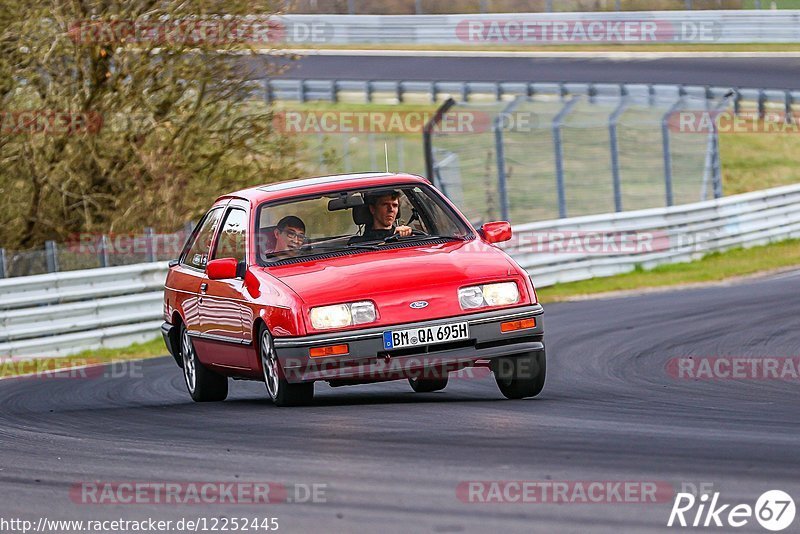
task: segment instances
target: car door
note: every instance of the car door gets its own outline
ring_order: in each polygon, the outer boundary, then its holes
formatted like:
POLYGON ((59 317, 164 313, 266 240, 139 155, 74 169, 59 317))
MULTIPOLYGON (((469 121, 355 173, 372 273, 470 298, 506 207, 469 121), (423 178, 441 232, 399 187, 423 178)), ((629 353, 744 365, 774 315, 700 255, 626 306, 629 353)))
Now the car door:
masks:
POLYGON ((203 217, 181 256, 177 267, 170 276, 170 289, 176 292, 176 302, 175 307, 179 310, 190 336, 196 335, 201 330, 200 301, 200 285, 205 282, 205 267, 213 240, 224 213, 225 204, 215 206, 203 217))
MULTIPOLYGON (((206 275, 200 287, 200 311, 202 319, 201 333, 203 352, 209 354, 215 365, 232 369, 250 370, 251 364, 250 354, 252 350, 249 332, 243 326, 243 309, 248 307, 243 294, 243 277, 238 277, 230 279, 216 280, 209 279, 206 275)), ((240 203, 233 201, 227 207, 212 249, 210 259, 234 258, 241 265, 246 265, 246 254, 247 232, 249 217, 248 208, 240 203)))

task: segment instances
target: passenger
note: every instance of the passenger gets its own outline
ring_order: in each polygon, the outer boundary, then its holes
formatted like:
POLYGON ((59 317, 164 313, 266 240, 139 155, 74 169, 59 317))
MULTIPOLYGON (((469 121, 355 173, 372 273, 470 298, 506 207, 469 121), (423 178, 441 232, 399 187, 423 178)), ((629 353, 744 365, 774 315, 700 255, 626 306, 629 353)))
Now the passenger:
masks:
POLYGON ((267 253, 284 253, 285 255, 294 256, 303 245, 306 239, 305 232, 306 228, 304 223, 299 217, 293 216, 285 216, 279 221, 274 230, 275 244, 273 250, 267 253))

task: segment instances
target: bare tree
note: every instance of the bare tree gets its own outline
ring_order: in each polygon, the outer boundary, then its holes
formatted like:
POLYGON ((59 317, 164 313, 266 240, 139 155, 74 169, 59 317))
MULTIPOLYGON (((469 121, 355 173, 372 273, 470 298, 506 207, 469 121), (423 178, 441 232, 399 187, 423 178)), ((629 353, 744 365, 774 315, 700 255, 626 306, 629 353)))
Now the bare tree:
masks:
POLYGON ((270 16, 276 12, 271 3, 246 0, 171 2, 151 0, 1 0, 6 6, 0 10, 0 209, 0 246, 15 248, 38 246, 44 239, 63 239, 76 233, 137 230, 146 225, 175 230, 185 221, 197 217, 217 194, 236 188, 288 178, 295 174, 296 143, 273 129, 271 108, 264 100, 259 78, 275 71, 270 50, 279 44, 281 29, 270 16))

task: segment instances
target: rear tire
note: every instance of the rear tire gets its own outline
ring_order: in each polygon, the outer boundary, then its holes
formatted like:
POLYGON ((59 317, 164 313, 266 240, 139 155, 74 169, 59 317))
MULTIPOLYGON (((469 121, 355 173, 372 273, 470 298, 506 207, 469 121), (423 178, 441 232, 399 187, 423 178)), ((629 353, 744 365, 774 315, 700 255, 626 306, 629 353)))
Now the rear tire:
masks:
POLYGON ((183 372, 186 385, 192 399, 196 402, 216 402, 225 400, 228 393, 228 381, 227 377, 215 373, 206 368, 199 360, 185 326, 181 323, 180 336, 180 352, 183 364, 183 372))
POLYGON ((503 357, 492 360, 492 367, 498 387, 503 395, 509 399, 519 399, 537 396, 542 390, 545 382, 546 372, 546 355, 544 350, 512 356, 503 357))
POLYGON ((263 373, 267 391, 270 398, 276 406, 299 406, 312 404, 314 395, 314 382, 307 382, 292 384, 286 380, 273 346, 271 335, 266 327, 262 326, 259 335, 260 344, 259 349, 263 373))
POLYGON ((441 379, 424 379, 415 377, 408 379, 410 385, 415 392, 420 393, 435 392, 444 389, 448 383, 448 376, 441 379))

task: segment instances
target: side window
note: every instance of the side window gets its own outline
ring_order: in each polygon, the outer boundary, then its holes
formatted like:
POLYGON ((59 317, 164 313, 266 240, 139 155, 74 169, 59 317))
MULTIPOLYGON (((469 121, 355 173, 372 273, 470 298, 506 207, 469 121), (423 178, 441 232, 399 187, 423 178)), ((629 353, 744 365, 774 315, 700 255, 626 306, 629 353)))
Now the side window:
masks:
POLYGON ((246 231, 248 223, 246 211, 239 209, 230 209, 227 215, 218 238, 217 245, 214 251, 213 259, 224 258, 235 258, 238 262, 245 261, 246 239, 246 231))
POLYGON ((183 264, 200 269, 205 269, 212 240, 215 232, 218 226, 223 212, 223 208, 215 208, 210 211, 205 218, 200 229, 196 235, 194 241, 189 248, 183 260, 183 264))

